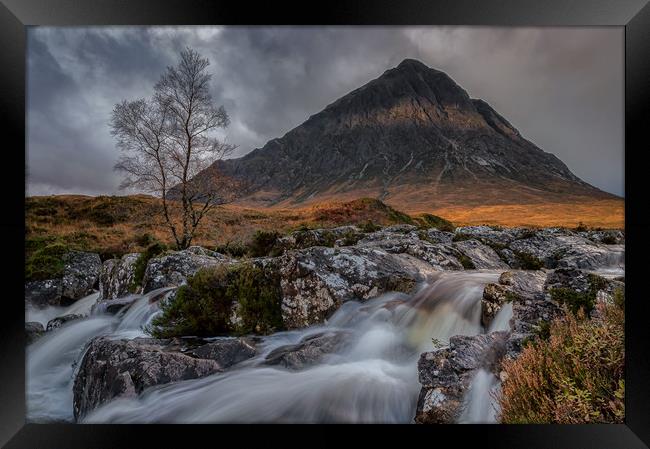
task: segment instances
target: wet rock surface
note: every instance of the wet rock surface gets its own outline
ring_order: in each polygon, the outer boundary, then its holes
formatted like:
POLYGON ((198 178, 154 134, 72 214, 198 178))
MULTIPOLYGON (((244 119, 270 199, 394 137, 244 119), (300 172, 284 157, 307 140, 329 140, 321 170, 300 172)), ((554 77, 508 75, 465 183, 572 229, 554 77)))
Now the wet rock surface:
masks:
POLYGON ((501 361, 506 350, 506 344, 508 335, 508 331, 500 331, 489 334, 481 334, 473 336, 455 336, 450 339, 449 345, 435 350, 421 354, 418 364, 418 375, 422 388, 420 392, 415 419, 416 423, 432 424, 453 423, 457 422, 463 410, 463 400, 472 380, 478 369, 485 369, 493 373, 498 373, 501 361))
POLYGON ((296 344, 283 346, 271 351, 265 358, 265 364, 272 365, 278 365, 290 369, 298 370, 316 364, 329 354, 341 350, 348 342, 349 333, 341 331, 339 332, 326 332, 308 336, 296 344))
POLYGON ((96 407, 116 397, 135 397, 148 387, 161 384, 206 376, 221 371, 219 363, 214 360, 196 358, 183 354, 166 350, 170 340, 139 338, 131 340, 111 340, 100 337, 91 341, 81 362, 73 385, 73 398, 74 418, 79 420, 96 407))
POLYGON ((224 337, 207 343, 200 346, 187 352, 187 354, 197 358, 212 360, 216 361, 221 369, 225 369, 243 361, 252 358, 257 354, 256 346, 256 341, 252 338, 232 338, 224 337))
POLYGON ((27 346, 32 343, 42 336, 45 332, 43 325, 39 322, 26 322, 25 324, 26 342, 27 346))
POLYGON ((59 328, 68 322, 76 320, 83 318, 83 315, 77 314, 70 314, 57 317, 47 322, 46 331, 51 331, 59 328))

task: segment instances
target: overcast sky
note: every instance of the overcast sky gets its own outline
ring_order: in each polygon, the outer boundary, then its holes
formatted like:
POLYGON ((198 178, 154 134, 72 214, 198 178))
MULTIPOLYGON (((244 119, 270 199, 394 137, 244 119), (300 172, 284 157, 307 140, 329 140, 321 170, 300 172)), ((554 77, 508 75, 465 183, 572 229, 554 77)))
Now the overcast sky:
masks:
POLYGON ((462 27, 388 27, 31 27, 28 33, 28 136, 27 159, 29 195, 69 193, 95 194, 119 194, 120 176, 111 169, 119 155, 107 126, 114 103, 149 96, 164 67, 175 64, 179 51, 189 45, 210 59, 214 100, 226 108, 232 120, 223 137, 238 147, 236 157, 279 137, 348 92, 377 77, 406 58, 415 58, 448 74, 473 97, 486 100, 527 138, 543 149, 556 155, 578 176, 601 189, 623 196, 624 186, 623 171, 623 28, 504 28, 462 27))

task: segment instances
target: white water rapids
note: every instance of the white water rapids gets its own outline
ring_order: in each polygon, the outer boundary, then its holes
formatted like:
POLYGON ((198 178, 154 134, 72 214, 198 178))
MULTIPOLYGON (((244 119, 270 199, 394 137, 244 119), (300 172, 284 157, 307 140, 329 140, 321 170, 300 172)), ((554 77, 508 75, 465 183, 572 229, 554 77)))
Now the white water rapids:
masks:
MULTIPOLYGON (((451 336, 461 334, 469 335, 506 328, 512 310, 505 306, 488 331, 480 326, 480 300, 485 283, 497 282, 500 271, 468 271, 463 272, 441 272, 412 295, 389 293, 362 303, 354 301, 344 303, 325 324, 264 337, 258 345, 258 355, 225 372, 198 379, 157 386, 147 389, 137 399, 115 399, 90 413, 83 422, 96 423, 148 423, 287 422, 352 422, 413 423, 420 386, 417 374, 417 363, 420 353, 434 349, 434 342, 445 344, 451 336), (350 343, 312 366, 296 371, 277 366, 262 365, 264 358, 273 350, 323 332, 347 332, 350 343)), ((156 291, 143 296, 122 315, 113 316, 97 311, 85 318, 67 323, 38 340, 27 349, 27 404, 29 422, 72 421, 72 387, 76 364, 80 361, 86 343, 96 335, 108 335, 112 338, 133 338, 144 335, 142 328, 158 312, 158 304, 148 300, 162 291, 156 291)), ((498 384, 493 375, 480 371, 472 383, 461 422, 495 422, 496 412, 491 394, 498 384)), ((89 309, 95 299, 82 299, 89 309)), ((44 318, 55 311, 38 311, 44 318)), ((34 311, 28 311, 28 318, 34 320, 34 311)))

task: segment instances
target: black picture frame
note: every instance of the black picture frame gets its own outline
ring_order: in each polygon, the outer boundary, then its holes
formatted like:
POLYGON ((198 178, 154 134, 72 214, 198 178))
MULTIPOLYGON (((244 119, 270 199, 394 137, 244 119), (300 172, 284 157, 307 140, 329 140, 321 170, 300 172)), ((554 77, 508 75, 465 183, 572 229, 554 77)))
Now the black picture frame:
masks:
POLYGON ((296 430, 278 426, 220 426, 25 424, 24 336, 24 306, 21 300, 24 259, 24 173, 16 169, 26 161, 19 148, 26 148, 25 121, 26 25, 204 25, 210 24, 415 25, 558 26, 621 26, 625 28, 625 195, 626 249, 626 411, 625 425, 535 425, 391 426, 346 426, 345 430, 361 438, 382 441, 390 437, 400 438, 403 444, 413 444, 414 437, 433 444, 511 448, 641 448, 650 446, 650 299, 644 295, 644 275, 648 274, 650 223, 645 188, 648 149, 646 128, 650 125, 650 7, 647 0, 555 0, 427 1, 423 0, 331 2, 297 4, 270 2, 256 4, 217 0, 109 0, 82 1, 68 0, 2 0, 0 5, 1 81, 0 107, 5 134, 4 169, 0 179, 3 195, 0 231, 5 251, 0 356, 0 443, 9 448, 34 448, 47 447, 82 448, 193 445, 199 437, 216 444, 302 444, 341 444, 340 426, 302 426, 297 428, 303 436, 295 437, 296 430))

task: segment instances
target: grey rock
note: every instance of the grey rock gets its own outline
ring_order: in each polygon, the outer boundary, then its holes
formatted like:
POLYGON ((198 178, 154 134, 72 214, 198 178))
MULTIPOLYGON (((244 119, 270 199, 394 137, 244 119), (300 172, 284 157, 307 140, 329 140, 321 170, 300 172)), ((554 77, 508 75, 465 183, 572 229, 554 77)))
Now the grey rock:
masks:
POLYGON ((451 244, 453 239, 454 233, 445 231, 442 231, 432 228, 420 231, 419 237, 423 240, 425 240, 433 244, 440 243, 447 244, 451 244))
POLYGON ((358 245, 353 247, 330 248, 314 247, 298 251, 290 251, 275 261, 281 278, 282 299, 282 314, 285 326, 290 329, 303 327, 323 321, 344 302, 350 300, 366 300, 387 291, 411 291, 418 282, 422 281, 436 270, 431 265, 408 254, 393 254, 379 247, 358 245))
POLYGON ((510 267, 507 264, 503 262, 495 250, 488 246, 476 240, 471 239, 462 241, 454 242, 453 246, 470 259, 476 269, 506 269, 510 267))
POLYGON ((158 257, 150 259, 146 268, 143 280, 143 293, 164 287, 179 286, 185 284, 188 277, 193 275, 201 268, 213 267, 225 263, 231 263, 234 261, 218 253, 211 252, 212 255, 198 254, 201 252, 196 249, 179 251, 158 257))
POLYGON ((419 381, 422 386, 419 397, 416 411, 415 422, 431 424, 436 423, 452 424, 457 422, 463 410, 463 400, 478 369, 485 369, 495 374, 499 372, 502 359, 506 352, 508 332, 501 331, 488 334, 481 334, 473 336, 455 336, 451 338, 448 346, 421 354, 418 364, 418 373, 419 381))
POLYGON ((200 359, 207 359, 216 361, 220 369, 225 369, 250 358, 254 357, 257 353, 254 340, 250 338, 237 338, 223 337, 209 342, 187 352, 187 354, 200 359))
POLYGON ((124 308, 130 307, 139 297, 134 295, 130 296, 114 299, 100 301, 92 306, 91 313, 101 313, 116 314, 124 308))
POLYGON ((336 228, 324 229, 315 229, 295 231, 288 235, 279 238, 277 244, 284 251, 296 249, 303 249, 315 246, 324 246, 328 247, 337 246, 347 246, 354 244, 365 235, 357 226, 341 226, 336 228))
POLYGON ((92 293, 98 282, 102 264, 101 260, 98 254, 86 252, 73 251, 64 256, 64 268, 61 282, 62 286, 62 303, 71 303, 92 293))
POLYGON ((57 317, 47 322, 46 330, 49 331, 59 328, 65 324, 65 323, 83 318, 83 315, 75 314, 62 315, 64 316, 57 317))
POLYGON ((599 231, 592 230, 588 231, 577 232, 579 235, 592 241, 597 243, 606 244, 613 244, 620 245, 625 243, 625 235, 624 231, 618 230, 605 230, 599 231))
POLYGON ((568 230, 557 228, 547 228, 538 231, 531 237, 515 240, 508 247, 516 253, 523 253, 531 255, 543 261, 547 268, 557 268, 555 267, 591 269, 616 265, 624 261, 624 249, 620 246, 598 244, 568 230))
POLYGON ((62 292, 62 286, 61 279, 50 279, 52 280, 32 281, 25 283, 25 301, 36 307, 55 306, 61 305, 60 303, 62 292))
POLYGON ((148 387, 178 381, 206 376, 220 371, 219 364, 213 360, 195 358, 181 353, 166 350, 169 340, 138 338, 131 340, 111 340, 99 336, 91 341, 80 363, 73 385, 73 410, 75 419, 79 420, 96 407, 117 397, 135 397, 148 387))
POLYGON ((311 366, 319 362, 327 355, 344 348, 348 342, 347 338, 349 335, 345 332, 325 332, 307 336, 298 343, 293 345, 288 345, 277 348, 269 353, 265 358, 265 364, 272 365, 279 365, 294 370, 299 370, 306 367, 311 366))
POLYGON ((99 284, 101 296, 102 299, 109 300, 123 297, 129 294, 129 289, 133 281, 135 270, 135 264, 140 254, 138 253, 131 253, 123 256, 119 259, 111 259, 104 262, 101 269, 99 284))
POLYGON ((26 322, 25 325, 26 341, 28 345, 32 343, 42 336, 45 332, 43 325, 39 322, 26 322))

